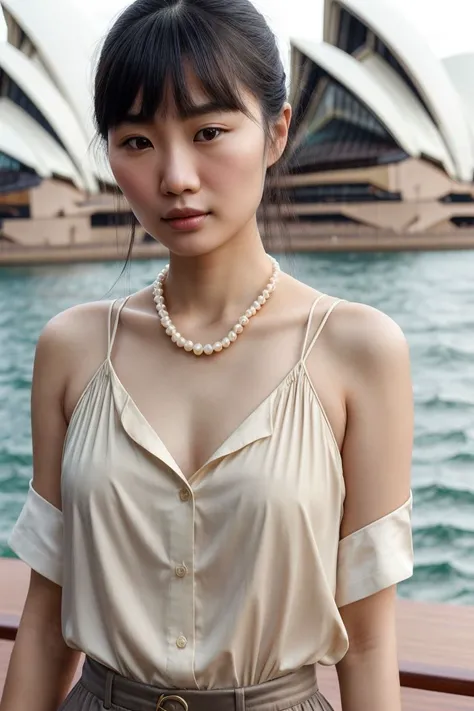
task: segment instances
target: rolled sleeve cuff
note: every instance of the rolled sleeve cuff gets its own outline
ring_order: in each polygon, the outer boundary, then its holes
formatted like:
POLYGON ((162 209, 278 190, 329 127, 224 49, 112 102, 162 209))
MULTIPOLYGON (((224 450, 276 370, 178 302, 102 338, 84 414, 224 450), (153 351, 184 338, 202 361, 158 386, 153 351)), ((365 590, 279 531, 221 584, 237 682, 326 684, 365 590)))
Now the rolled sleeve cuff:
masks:
POLYGON ((30 481, 26 502, 15 525, 8 542, 9 546, 18 557, 34 570, 46 578, 61 586, 62 582, 63 558, 63 513, 42 497, 34 489, 30 481))
POLYGON ((414 560, 411 521, 413 498, 411 493, 408 501, 398 509, 341 540, 339 545, 338 560, 336 603, 339 608, 365 598, 402 581, 412 576, 414 560))

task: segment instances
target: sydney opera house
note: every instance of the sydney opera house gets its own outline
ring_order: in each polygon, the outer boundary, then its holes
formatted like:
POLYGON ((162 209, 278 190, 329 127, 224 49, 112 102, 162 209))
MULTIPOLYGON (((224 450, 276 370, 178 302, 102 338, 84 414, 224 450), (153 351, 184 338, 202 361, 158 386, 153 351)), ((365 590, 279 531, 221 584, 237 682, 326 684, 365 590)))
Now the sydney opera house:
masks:
MULTIPOLYGON (((291 227, 307 235, 389 231, 394 234, 451 234, 474 227, 474 95, 471 84, 474 73, 474 53, 439 60, 403 14, 399 13, 394 0, 325 0, 323 41, 291 40, 291 96, 296 118, 290 161, 291 173, 286 182, 298 220, 291 227)), ((78 4, 60 0, 0 0, 7 26, 7 41, 0 44, 0 246, 92 245, 116 241, 117 230, 127 232, 131 214, 119 203, 105 157, 94 152, 91 110, 92 59, 101 38, 93 16, 78 4)))

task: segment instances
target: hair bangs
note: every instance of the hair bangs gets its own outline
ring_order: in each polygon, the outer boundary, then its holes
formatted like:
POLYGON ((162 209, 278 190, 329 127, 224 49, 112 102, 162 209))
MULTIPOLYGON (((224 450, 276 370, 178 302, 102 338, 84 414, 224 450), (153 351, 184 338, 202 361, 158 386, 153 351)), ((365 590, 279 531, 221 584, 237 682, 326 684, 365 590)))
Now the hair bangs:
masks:
POLYGON ((196 101, 195 81, 207 100, 224 110, 249 113, 241 94, 242 83, 237 74, 238 58, 224 51, 215 30, 202 14, 193 13, 191 8, 183 6, 172 11, 168 8, 147 17, 137 26, 127 28, 122 34, 120 43, 110 62, 106 76, 106 85, 96 92, 96 97, 100 97, 100 106, 95 106, 99 133, 106 139, 109 130, 123 122, 133 113, 139 121, 150 122, 158 112, 165 117, 173 109, 183 119, 190 117, 199 105, 196 101))

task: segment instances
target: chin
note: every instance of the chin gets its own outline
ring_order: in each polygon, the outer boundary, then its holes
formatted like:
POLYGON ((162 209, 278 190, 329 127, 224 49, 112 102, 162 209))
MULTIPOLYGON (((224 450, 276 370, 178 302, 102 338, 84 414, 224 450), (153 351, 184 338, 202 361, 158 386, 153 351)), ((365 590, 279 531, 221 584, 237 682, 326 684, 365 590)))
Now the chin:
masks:
POLYGON ((176 240, 171 240, 165 245, 171 254, 181 257, 196 258, 207 255, 217 250, 222 246, 223 242, 216 243, 205 239, 197 239, 189 236, 187 240, 183 238, 176 240))
POLYGON ((225 244, 227 240, 222 238, 222 233, 218 237, 214 237, 208 232, 206 235, 206 230, 197 230, 158 237, 154 236, 155 239, 168 249, 170 253, 176 256, 188 258, 199 257, 209 254, 217 250, 225 244))

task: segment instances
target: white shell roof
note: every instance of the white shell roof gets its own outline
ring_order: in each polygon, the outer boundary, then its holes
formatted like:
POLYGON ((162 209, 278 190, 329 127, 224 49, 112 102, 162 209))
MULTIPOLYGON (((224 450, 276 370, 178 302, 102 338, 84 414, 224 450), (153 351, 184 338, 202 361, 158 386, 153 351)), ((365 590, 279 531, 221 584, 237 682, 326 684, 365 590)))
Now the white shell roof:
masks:
POLYGON ((70 179, 79 189, 84 189, 84 182, 68 155, 46 130, 29 115, 13 102, 6 98, 0 98, 0 149, 35 170, 41 176, 46 178, 55 175, 70 179))
POLYGON ((2 4, 28 36, 35 45, 48 72, 76 115, 87 141, 91 140, 94 133, 92 117, 92 68, 91 59, 96 51, 99 33, 90 13, 83 8, 81 3, 62 0, 0 0, 2 4))
POLYGON ((64 145, 82 176, 87 189, 95 192, 97 188, 97 182, 92 169, 88 149, 88 143, 74 113, 67 102, 58 90, 45 74, 40 69, 18 50, 7 43, 0 43, 0 65, 38 108, 50 124, 64 145))
POLYGON ((474 53, 467 53, 449 57, 443 60, 444 65, 450 77, 460 96, 463 103, 467 120, 472 133, 474 143, 474 53))
POLYGON ((28 167, 34 169, 38 175, 44 178, 51 177, 51 172, 46 164, 35 153, 31 148, 27 141, 25 141, 20 131, 11 123, 2 116, 0 111, 0 151, 19 161, 28 167))
POLYGON ((347 54, 335 47, 325 43, 318 43, 303 39, 292 39, 292 47, 309 58, 337 81, 358 97, 376 116, 401 147, 410 155, 419 155, 419 145, 403 115, 384 86, 377 83, 361 64, 347 54))
POLYGON ((470 132, 464 114, 461 100, 443 63, 436 57, 422 37, 397 8, 393 0, 326 0, 325 41, 330 42, 335 38, 331 35, 336 29, 331 17, 340 5, 358 18, 376 34, 387 46, 403 67, 417 88, 433 115, 456 169, 457 177, 461 180, 472 181, 474 158, 470 132))
POLYGON ((378 85, 385 87, 398 109, 398 113, 402 115, 405 121, 409 126, 419 148, 419 154, 425 156, 441 163, 449 175, 454 178, 456 177, 456 170, 450 154, 442 137, 432 120, 420 101, 403 80, 392 68, 377 55, 369 53, 360 59, 360 64, 378 85))

